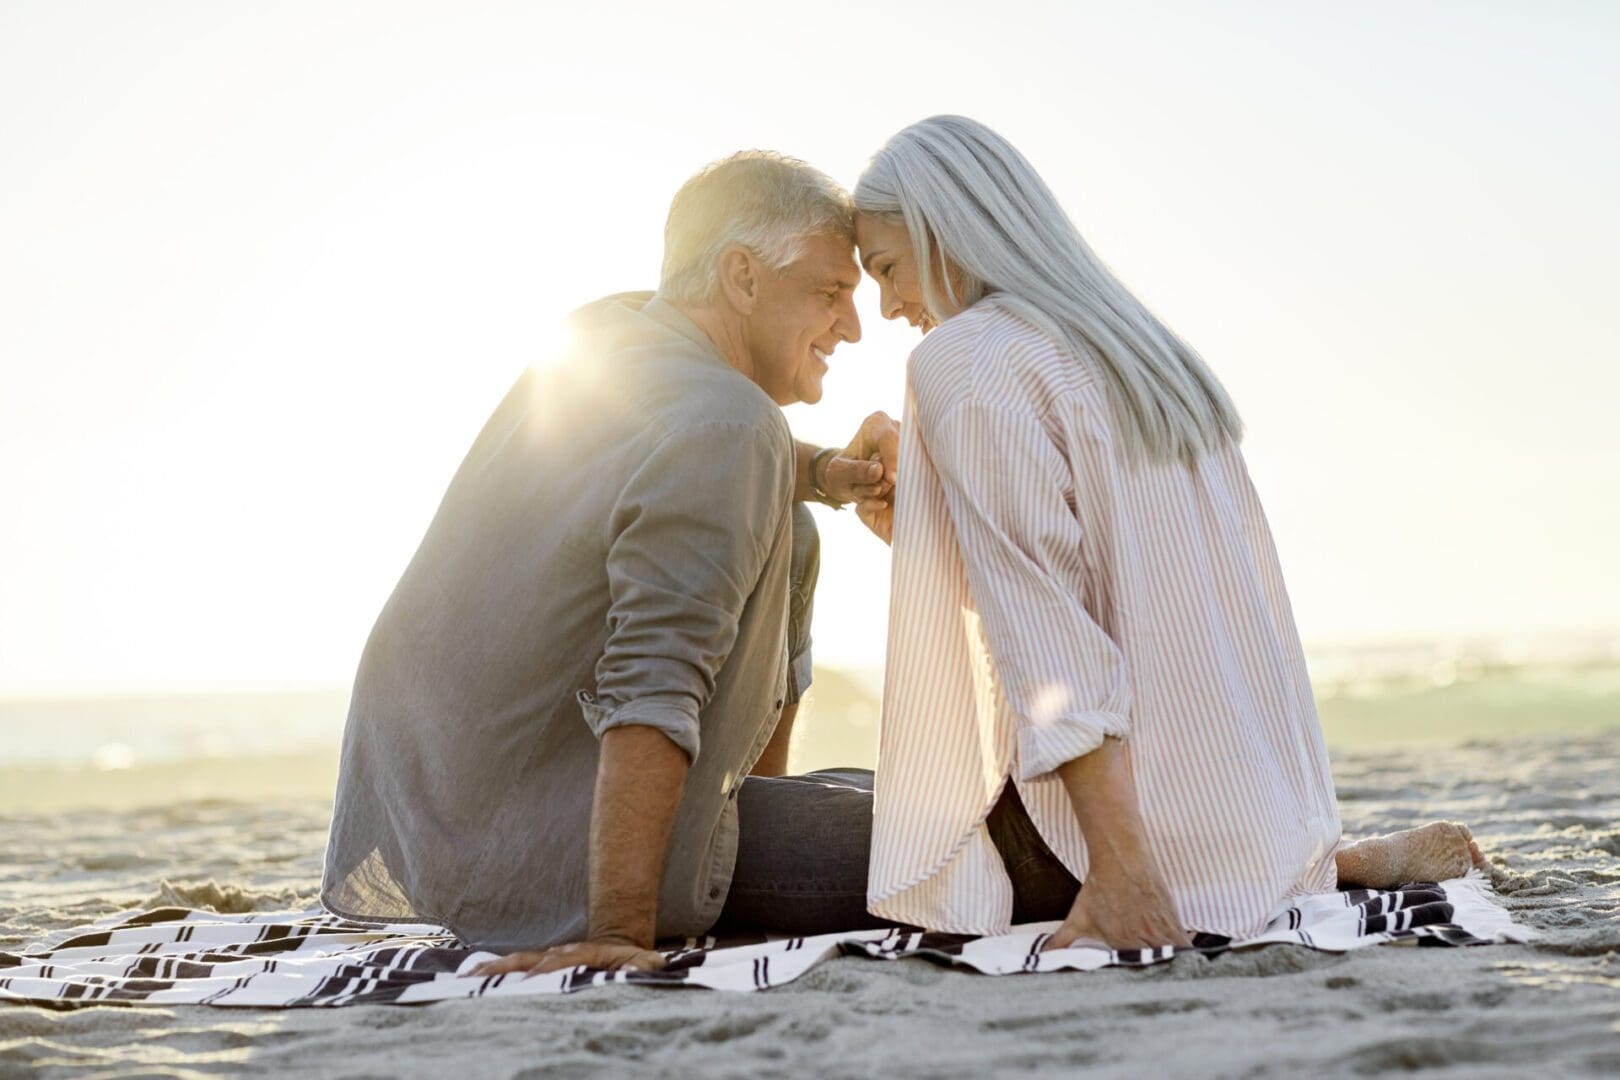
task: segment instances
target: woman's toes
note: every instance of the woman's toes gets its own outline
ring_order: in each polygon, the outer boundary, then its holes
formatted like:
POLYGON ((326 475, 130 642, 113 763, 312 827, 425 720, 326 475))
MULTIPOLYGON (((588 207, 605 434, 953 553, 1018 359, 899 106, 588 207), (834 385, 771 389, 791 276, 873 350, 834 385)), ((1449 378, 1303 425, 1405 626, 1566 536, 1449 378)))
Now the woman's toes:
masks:
POLYGON ((1480 859, 1479 853, 1468 828, 1464 824, 1453 822, 1438 823, 1446 843, 1445 872, 1448 879, 1465 875, 1469 867, 1478 863, 1480 859))

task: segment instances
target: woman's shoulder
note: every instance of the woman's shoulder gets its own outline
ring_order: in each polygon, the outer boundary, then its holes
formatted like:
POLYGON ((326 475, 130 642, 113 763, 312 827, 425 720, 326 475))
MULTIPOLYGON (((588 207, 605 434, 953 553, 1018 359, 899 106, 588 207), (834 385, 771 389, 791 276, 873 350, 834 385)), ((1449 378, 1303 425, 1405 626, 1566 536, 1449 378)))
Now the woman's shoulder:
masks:
POLYGON ((1003 351, 1020 344, 1026 345, 1051 344, 1046 335, 1010 310, 995 294, 989 294, 967 309, 946 320, 924 337, 912 354, 913 360, 939 358, 945 361, 987 351, 1003 351))
POLYGON ((1043 412, 1055 396, 1076 392, 1092 381, 1089 369, 1068 346, 1055 340, 1047 331, 1031 322, 994 293, 934 329, 912 352, 907 373, 920 405, 931 404, 934 411, 964 400, 993 401, 1006 406, 1026 405, 1043 412))

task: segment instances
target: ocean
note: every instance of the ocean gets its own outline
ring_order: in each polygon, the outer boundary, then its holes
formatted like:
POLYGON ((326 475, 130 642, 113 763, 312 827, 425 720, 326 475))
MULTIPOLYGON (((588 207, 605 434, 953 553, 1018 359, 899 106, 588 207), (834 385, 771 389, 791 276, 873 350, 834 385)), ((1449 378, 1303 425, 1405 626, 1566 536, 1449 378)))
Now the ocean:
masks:
MULTIPOLYGON (((303 762, 301 786, 324 786, 335 767, 348 695, 342 687, 100 697, 0 699, 0 803, 12 803, 22 788, 126 786, 136 778, 118 775, 154 770, 186 778, 195 794, 212 795, 222 783, 239 783, 254 762, 303 762), (211 784, 209 776, 233 778, 211 784)), ((1400 643, 1312 651, 1311 666, 1319 709, 1330 748, 1369 749, 1415 744, 1451 744, 1561 733, 1581 734, 1620 728, 1620 639, 1600 637, 1555 645, 1400 643)), ((844 765, 872 767, 876 760, 882 673, 820 668, 796 737, 794 767, 803 770, 844 765)))

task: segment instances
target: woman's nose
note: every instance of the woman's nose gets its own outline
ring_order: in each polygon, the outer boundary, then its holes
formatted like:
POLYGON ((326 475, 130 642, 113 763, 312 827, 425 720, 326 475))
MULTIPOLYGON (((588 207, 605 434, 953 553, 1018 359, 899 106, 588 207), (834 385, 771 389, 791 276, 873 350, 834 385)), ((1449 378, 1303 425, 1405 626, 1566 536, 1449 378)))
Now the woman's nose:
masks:
POLYGON ((880 290, 880 310, 883 317, 891 320, 899 317, 903 309, 903 305, 893 289, 886 285, 880 290))

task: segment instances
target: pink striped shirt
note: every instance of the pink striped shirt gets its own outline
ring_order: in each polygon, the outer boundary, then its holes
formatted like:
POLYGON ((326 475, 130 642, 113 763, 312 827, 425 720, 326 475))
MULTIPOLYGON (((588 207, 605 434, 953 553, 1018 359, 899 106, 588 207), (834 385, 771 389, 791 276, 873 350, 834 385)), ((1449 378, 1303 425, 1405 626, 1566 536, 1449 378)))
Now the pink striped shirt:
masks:
POLYGON ((1329 766, 1295 625, 1267 523, 1236 445, 1205 455, 1195 464, 1129 465, 1116 439, 1105 386, 1075 355, 996 303, 993 295, 932 331, 909 359, 892 559, 892 592, 869 895, 873 913, 937 930, 982 934, 1007 930, 1012 906, 1011 885, 983 822, 1009 776, 1048 846, 1082 882, 1087 850, 1056 767, 1119 735, 1128 744, 1146 832, 1186 926, 1231 937, 1252 934, 1288 896, 1334 888, 1340 829, 1329 766))

